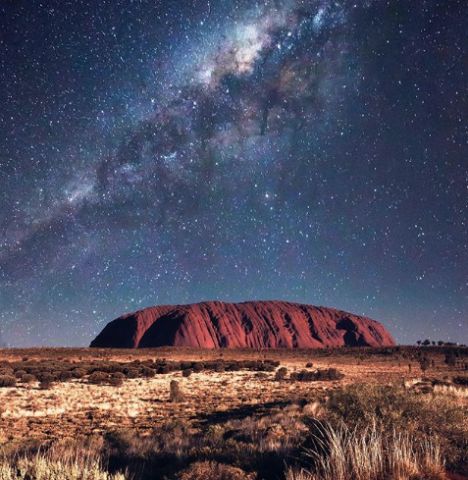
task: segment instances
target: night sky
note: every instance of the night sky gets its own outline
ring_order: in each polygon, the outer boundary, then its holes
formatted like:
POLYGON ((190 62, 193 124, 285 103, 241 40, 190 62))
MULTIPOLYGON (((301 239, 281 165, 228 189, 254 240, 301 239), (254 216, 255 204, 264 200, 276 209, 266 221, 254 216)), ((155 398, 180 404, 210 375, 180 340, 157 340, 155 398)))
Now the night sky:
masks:
POLYGON ((282 299, 340 308, 381 320, 402 344, 426 338, 468 342, 467 123, 467 8, 465 1, 189 0, 1 0, 0 15, 0 324, 2 341, 12 346, 47 345, 87 345, 107 322, 125 312, 160 303, 184 303, 208 300, 282 299))

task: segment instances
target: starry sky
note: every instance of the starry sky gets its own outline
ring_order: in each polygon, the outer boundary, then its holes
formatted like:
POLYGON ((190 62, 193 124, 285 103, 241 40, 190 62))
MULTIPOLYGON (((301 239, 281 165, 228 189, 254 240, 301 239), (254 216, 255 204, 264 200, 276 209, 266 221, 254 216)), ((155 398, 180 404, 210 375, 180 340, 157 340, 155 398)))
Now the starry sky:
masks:
POLYGON ((463 114, 467 112, 466 5, 463 1, 335 0, 3 0, 0 11, 0 341, 12 346, 49 345, 86 346, 110 319, 125 312, 160 303, 184 303, 208 300, 282 299, 340 308, 381 320, 401 344, 426 338, 468 342, 467 126, 463 114))

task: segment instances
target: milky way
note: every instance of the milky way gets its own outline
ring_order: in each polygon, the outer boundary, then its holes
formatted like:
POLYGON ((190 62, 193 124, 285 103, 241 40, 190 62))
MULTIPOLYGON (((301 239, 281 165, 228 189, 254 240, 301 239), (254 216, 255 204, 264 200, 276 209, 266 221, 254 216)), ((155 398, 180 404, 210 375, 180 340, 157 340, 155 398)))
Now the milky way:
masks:
POLYGON ((399 341, 407 344, 421 338, 468 341, 466 146, 466 73, 464 58, 466 8, 462 2, 349 1, 131 1, 81 1, 2 2, 0 32, 0 126, 0 316, 2 337, 11 345, 86 345, 107 321, 125 312, 160 303, 184 303, 205 300, 282 299, 338 307, 382 320, 399 341))

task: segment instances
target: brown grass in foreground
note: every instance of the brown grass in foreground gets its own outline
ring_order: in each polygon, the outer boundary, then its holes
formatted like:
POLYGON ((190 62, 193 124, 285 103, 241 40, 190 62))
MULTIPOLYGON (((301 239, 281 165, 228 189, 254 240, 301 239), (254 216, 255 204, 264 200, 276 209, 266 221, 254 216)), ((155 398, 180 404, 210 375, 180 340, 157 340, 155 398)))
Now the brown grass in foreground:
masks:
POLYGON ((423 441, 416 441, 407 433, 394 431, 387 436, 374 423, 362 431, 349 429, 343 426, 336 428, 328 426, 323 426, 318 436, 319 448, 306 451, 311 458, 312 472, 308 469, 290 469, 286 476, 286 480, 350 480, 402 479, 421 480, 442 480, 447 478, 442 454, 437 440, 427 439, 423 441))
POLYGON ((420 348, 369 351, 313 352, 260 352, 149 350, 137 357, 138 352, 84 351, 0 351, 0 374, 10 377, 0 389, 0 480, 305 480, 443 480, 449 472, 468 472, 468 402, 465 370, 466 349, 456 349, 455 362, 445 363, 446 351, 420 348), (427 359, 420 368, 420 350, 427 359))
POLYGON ((69 462, 61 460, 52 460, 46 455, 36 454, 35 456, 19 458, 13 462, 6 462, 0 463, 0 479, 3 480, 104 480, 126 480, 125 476, 121 474, 112 474, 103 469, 99 459, 91 459, 84 461, 69 462))

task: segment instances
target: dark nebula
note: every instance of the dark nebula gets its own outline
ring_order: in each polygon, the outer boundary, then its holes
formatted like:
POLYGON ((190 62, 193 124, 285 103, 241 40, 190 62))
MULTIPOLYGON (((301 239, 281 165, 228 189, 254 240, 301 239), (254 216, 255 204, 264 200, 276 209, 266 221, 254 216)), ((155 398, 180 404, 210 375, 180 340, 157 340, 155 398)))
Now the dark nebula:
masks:
POLYGON ((124 0, 31 2, 20 0, 0 3, 0 179, 0 327, 9 345, 86 345, 110 318, 145 306, 211 300, 281 299, 332 306, 375 318, 385 324, 400 343, 410 343, 422 338, 468 342, 467 149, 466 98, 466 5, 461 1, 303 1, 186 0, 182 1, 124 0))

